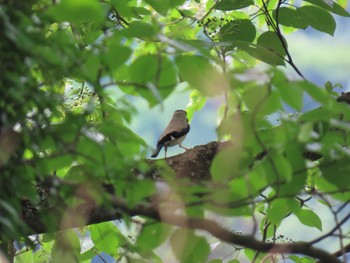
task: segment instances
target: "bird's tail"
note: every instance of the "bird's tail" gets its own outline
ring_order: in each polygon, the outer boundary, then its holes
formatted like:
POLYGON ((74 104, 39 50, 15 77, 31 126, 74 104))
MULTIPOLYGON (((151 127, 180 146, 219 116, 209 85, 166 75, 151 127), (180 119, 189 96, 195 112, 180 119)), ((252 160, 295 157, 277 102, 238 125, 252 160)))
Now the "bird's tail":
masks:
POLYGON ((157 157, 157 156, 162 148, 163 146, 163 144, 159 144, 161 145, 157 145, 157 147, 151 156, 153 158, 157 157))

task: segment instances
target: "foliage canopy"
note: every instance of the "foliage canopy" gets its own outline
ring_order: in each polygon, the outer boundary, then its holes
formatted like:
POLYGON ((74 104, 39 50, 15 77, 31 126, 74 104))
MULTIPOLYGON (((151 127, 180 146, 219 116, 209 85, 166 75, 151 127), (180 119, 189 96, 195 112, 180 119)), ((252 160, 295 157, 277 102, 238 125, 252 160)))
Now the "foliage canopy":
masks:
MULTIPOLYGON (((162 262, 154 251, 168 241, 175 257, 182 262, 206 262, 213 247, 208 238, 199 234, 195 229, 205 230, 225 242, 232 244, 232 262, 276 260, 286 257, 295 262, 313 262, 314 258, 326 262, 337 262, 336 257, 344 260, 350 249, 348 241, 350 187, 350 153, 349 144, 350 123, 349 98, 336 93, 331 81, 320 87, 305 79, 289 51, 284 34, 309 27, 333 36, 336 28, 335 16, 350 16, 344 8, 346 1, 331 2, 320 0, 291 1, 271 0, 210 0, 206 1, 164 0, 60 0, 31 0, 23 1, 0 1, 1 46, 0 149, 0 252, 17 262, 88 262, 103 252, 114 258, 139 262, 162 262), (185 84, 191 92, 191 103, 187 109, 189 118, 202 109, 209 97, 224 96, 225 100, 219 111, 218 140, 230 140, 230 145, 215 155, 210 168, 211 180, 194 183, 187 180, 175 180, 173 172, 161 160, 150 164, 146 155, 149 146, 129 128, 130 122, 137 117, 137 108, 129 98, 136 95, 147 101, 150 107, 161 104, 180 84, 185 84), (320 230, 318 239, 281 243, 277 233, 290 217, 298 218, 301 226, 320 230), (115 218, 122 218, 127 229, 139 226, 133 241, 111 222, 89 225, 90 209, 81 213, 85 203, 111 211, 115 218), (253 222, 251 232, 237 234, 208 219, 208 212, 231 218, 246 217, 253 222), (154 206, 149 198, 157 193, 157 182, 145 176, 152 167, 158 170, 163 181, 169 185, 172 199, 154 206), (324 228, 321 214, 315 208, 319 202, 333 215, 333 226, 324 228), (310 96, 319 108, 304 112, 303 98, 310 96), (338 252, 319 248, 320 241, 337 242, 338 252), (283 67, 292 68, 299 78, 290 81, 283 67), (39 225, 27 226, 28 214, 34 215, 39 225), (81 239, 91 237, 91 248, 85 249, 81 239), (29 237, 43 228, 47 234, 38 235, 35 241, 29 237), (272 115, 280 117, 276 125, 265 118, 272 115), (86 227, 57 232, 73 225, 86 227), (289 115, 288 106, 297 113, 289 115), (143 216, 138 222, 132 215, 143 216), (30 249, 22 248, 19 243, 28 245, 30 249), (34 249, 39 240, 40 249, 34 249), (264 74, 253 74, 258 70, 264 74)), ((211 262, 224 262, 224 256, 211 262)))

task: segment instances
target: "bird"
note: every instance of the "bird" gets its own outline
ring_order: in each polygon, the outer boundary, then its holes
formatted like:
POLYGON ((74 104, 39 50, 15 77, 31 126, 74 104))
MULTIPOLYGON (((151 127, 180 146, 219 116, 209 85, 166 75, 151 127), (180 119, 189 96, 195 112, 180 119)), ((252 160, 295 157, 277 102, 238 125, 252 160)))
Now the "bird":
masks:
POLYGON ((165 157, 166 159, 167 148, 172 146, 179 145, 182 149, 189 150, 181 144, 184 140, 187 134, 190 130, 190 126, 188 122, 187 116, 187 112, 183 110, 176 110, 173 114, 172 118, 160 137, 157 143, 157 147, 151 156, 153 158, 157 157, 159 153, 163 146, 165 150, 165 157))

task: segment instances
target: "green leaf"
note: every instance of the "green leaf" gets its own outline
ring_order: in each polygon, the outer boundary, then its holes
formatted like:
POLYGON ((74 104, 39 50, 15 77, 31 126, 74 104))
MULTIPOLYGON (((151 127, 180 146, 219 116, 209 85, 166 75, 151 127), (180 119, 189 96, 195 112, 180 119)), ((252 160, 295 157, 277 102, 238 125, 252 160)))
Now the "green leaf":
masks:
POLYGON ((287 214, 291 213, 292 211, 297 212, 298 208, 298 203, 295 199, 291 198, 280 198, 271 202, 270 206, 268 208, 267 212, 267 216, 270 222, 278 226, 280 225, 281 221, 285 218, 287 214))
POLYGON ((329 11, 335 14, 346 17, 350 17, 350 14, 342 7, 337 3, 334 1, 315 0, 303 0, 310 3, 311 3, 329 11))
POLYGON ((330 195, 334 198, 341 201, 346 202, 350 199, 350 195, 348 187, 346 185, 344 186, 338 186, 332 183, 331 183, 322 176, 320 175, 318 175, 314 177, 314 182, 318 189, 322 190, 320 191, 331 193, 330 195))
POLYGON ((170 0, 170 6, 173 7, 171 8, 176 7, 183 4, 186 0, 170 0))
POLYGON ((94 52, 90 51, 89 51, 85 53, 85 57, 86 56, 84 65, 83 69, 81 73, 85 79, 92 82, 96 81, 100 67, 100 64, 101 58, 100 54, 95 54, 94 52))
POLYGON ((257 45, 252 44, 247 42, 243 42, 239 41, 234 44, 236 46, 240 49, 246 52, 253 57, 268 64, 276 66, 280 65, 281 66, 285 65, 285 63, 282 57, 278 54, 276 52, 264 47, 257 45))
POLYGON ((350 186, 350 167, 349 165, 350 159, 349 157, 345 157, 340 160, 333 161, 329 160, 323 160, 323 161, 320 165, 321 173, 322 171, 322 176, 330 183, 335 185, 340 189, 345 189, 350 186))
POLYGON ((314 227, 322 231, 322 222, 320 218, 316 213, 309 209, 300 209, 299 211, 295 213, 297 217, 301 223, 307 226, 314 227))
POLYGON ((92 22, 92 21, 100 23, 104 21, 106 15, 104 10, 102 6, 98 0, 62 0, 56 5, 52 5, 47 11, 48 14, 53 17, 59 22, 69 22, 77 24, 80 24, 88 22, 92 22))
POLYGON ((119 44, 119 40, 118 42, 112 40, 107 42, 107 50, 105 54, 104 55, 104 59, 106 63, 112 71, 116 70, 123 65, 124 65, 130 56, 132 52, 130 48, 123 46, 119 44))
POLYGON ((137 238, 137 246, 141 248, 142 250, 147 251, 152 250, 156 248, 165 242, 168 238, 172 228, 169 225, 161 223, 157 223, 149 221, 149 222, 145 224, 137 238))
MULTIPOLYGON (((34 262, 33 259, 33 250, 30 250, 25 252, 21 251, 17 251, 18 254, 14 257, 14 263, 30 263, 34 262)), ((5 260, 4 262, 6 262, 5 260)))
POLYGON ((308 81, 301 81, 296 84, 299 85, 315 100, 319 102, 324 106, 329 106, 330 102, 332 99, 328 94, 326 90, 308 81))
POLYGON ((293 171, 292 176, 290 181, 285 183, 281 185, 279 189, 281 194, 285 194, 286 195, 290 194, 294 195, 303 189, 306 183, 307 175, 306 162, 304 156, 304 147, 300 146, 296 143, 291 142, 286 144, 285 149, 285 156, 286 160, 288 160, 292 170, 293 171))
POLYGON ((190 99, 189 103, 186 108, 187 116, 187 117, 191 122, 194 112, 201 110, 204 106, 206 104, 207 98, 201 94, 198 90, 192 90, 190 94, 190 99))
POLYGON ((292 168, 290 163, 285 156, 276 152, 277 153, 270 153, 271 158, 273 161, 273 165, 277 171, 276 171, 278 174, 278 179, 276 175, 276 179, 283 180, 281 181, 285 181, 289 184, 292 179, 292 168))
POLYGON ((294 255, 290 255, 288 258, 291 260, 292 260, 296 263, 313 263, 316 261, 312 258, 303 256, 302 257, 294 255))
POLYGON ((226 11, 231 10, 235 10, 244 8, 254 4, 254 1, 252 0, 221 0, 215 5, 214 9, 226 11))
POLYGON ((179 74, 181 79, 188 82, 192 86, 200 91, 205 95, 209 96, 213 96, 219 94, 226 89, 228 89, 228 85, 227 81, 226 76, 221 74, 210 64, 208 59, 202 56, 181 55, 176 57, 175 60, 177 66, 179 70, 179 74))
POLYGON ((60 232, 56 233, 56 239, 53 247, 51 253, 52 261, 50 261, 56 263, 63 262, 72 262, 77 261, 73 259, 76 259, 80 254, 80 242, 78 236, 76 232, 72 230, 67 230, 60 232))
MULTIPOLYGON (((139 83, 146 83, 151 82, 155 84, 158 89, 159 94, 164 98, 169 95, 173 88, 177 83, 177 73, 176 68, 173 62, 169 59, 165 57, 158 57, 154 55, 146 55, 144 56, 140 56, 130 65, 129 69, 129 73, 131 81, 139 83)), ((148 96, 147 94, 152 94, 153 97, 152 91, 143 89, 139 89, 138 91, 141 95, 148 96)))
POLYGON ((324 108, 317 108, 317 109, 306 112, 301 116, 300 117, 300 121, 302 122, 309 121, 313 122, 324 121, 329 121, 332 117, 333 116, 332 112, 328 109, 324 108))
POLYGON ((146 3, 153 7, 155 11, 156 11, 160 14, 164 16, 167 16, 168 11, 170 7, 170 0, 144 0, 146 3))
POLYGON ((276 82, 278 83, 274 83, 277 88, 282 99, 285 103, 292 107, 297 111, 301 111, 303 107, 303 99, 304 91, 302 87, 300 86, 298 82, 276 82))
POLYGON ((264 116, 271 114, 282 108, 281 101, 278 92, 277 92, 266 85, 256 85, 246 88, 242 95, 243 100, 246 104, 248 108, 259 116, 263 115, 264 116))
POLYGON ((170 239, 170 243, 173 251, 176 257, 180 262, 185 263, 201 262, 205 262, 210 252, 210 247, 205 238, 200 236, 195 235, 194 231, 185 229, 177 229, 173 234, 170 239))
POLYGON ((303 6, 298 9, 298 13, 302 14, 306 19, 307 23, 315 29, 329 34, 332 35, 334 34, 336 27, 336 23, 332 15, 328 12, 320 8, 313 6, 303 6))
MULTIPOLYGON (((130 207, 131 207, 143 201, 147 198, 149 198, 156 193, 156 191, 155 186, 153 181, 147 180, 143 179, 145 180, 140 180, 133 182, 132 186, 128 186, 126 185, 124 186, 126 194, 127 194, 127 202, 129 206, 130 207)), ((122 182, 120 185, 123 186, 122 182)))
POLYGON ((286 51, 281 42, 282 40, 285 44, 286 48, 288 47, 287 44, 287 43, 283 36, 280 36, 276 33, 272 31, 267 31, 260 35, 257 40, 257 44, 267 49, 271 50, 275 52, 280 56, 282 57, 286 56, 286 51), (282 39, 279 38, 281 37, 282 39))
POLYGON ((222 182, 226 181, 235 177, 239 172, 239 168, 238 170, 241 152, 241 149, 233 146, 230 147, 228 147, 216 154, 214 159, 212 162, 210 169, 211 174, 213 181, 222 182))
POLYGON ((155 76, 157 72, 158 65, 157 61, 157 57, 154 55, 144 55, 146 56, 141 56, 137 57, 135 61, 130 65, 129 70, 130 78, 135 82, 140 82, 140 83, 144 82, 153 81, 155 76))
POLYGON ((68 167, 73 163, 74 159, 72 155, 64 155, 55 157, 51 158, 48 158, 46 161, 47 168, 49 171, 53 171, 68 167))
POLYGON ((135 38, 133 37, 142 38, 148 38, 153 36, 156 34, 156 30, 155 29, 151 24, 141 21, 134 21, 129 24, 128 28, 121 32, 124 34, 124 35, 130 38, 135 38))
POLYGON ((312 140, 312 135, 314 128, 314 124, 310 122, 308 122, 303 124, 302 124, 300 128, 300 131, 298 135, 298 141, 302 143, 307 143, 312 140))
POLYGON ((105 223, 95 224, 90 226, 91 236, 93 242, 96 248, 100 251, 102 251, 112 256, 116 254, 119 246, 119 237, 120 233, 116 226, 111 222, 103 222, 105 223))
MULTIPOLYGON (((308 23, 304 16, 299 11, 298 13, 298 9, 295 9, 287 7, 281 7, 278 12, 278 22, 282 25, 296 28, 305 29, 307 28, 309 24, 308 23)), ((274 17, 276 21, 276 18, 277 12, 274 9, 273 14, 274 17)))
POLYGON ((238 19, 240 20, 235 20, 226 24, 220 29, 219 33, 219 37, 220 41, 225 42, 231 42, 240 41, 251 42, 255 39, 256 33, 256 29, 254 25, 250 20, 244 19, 238 19))

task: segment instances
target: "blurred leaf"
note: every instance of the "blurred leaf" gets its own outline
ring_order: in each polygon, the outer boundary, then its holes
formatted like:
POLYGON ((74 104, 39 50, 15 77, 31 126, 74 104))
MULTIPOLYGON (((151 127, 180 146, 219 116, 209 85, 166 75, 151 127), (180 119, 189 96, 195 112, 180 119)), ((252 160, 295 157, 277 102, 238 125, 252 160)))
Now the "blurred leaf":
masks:
MULTIPOLYGON (((155 185, 153 181, 142 179, 144 180, 140 180, 134 181, 130 183, 126 183, 124 191, 128 194, 126 198, 129 206, 132 207, 137 204, 156 194, 156 190, 155 185)), ((120 187, 124 186, 121 182, 120 187)))
POLYGON ((296 213, 295 213, 301 223, 307 226, 314 227, 315 227, 321 231, 322 231, 322 223, 320 218, 316 213, 309 209, 301 209, 296 213))
POLYGON ((170 7, 170 0, 143 0, 151 6, 160 14, 164 16, 166 16, 170 7))
POLYGON ((60 232, 56 233, 56 239, 53 247, 51 252, 52 262, 56 263, 64 261, 65 262, 74 262, 79 255, 80 253, 80 242, 77 233, 73 230, 67 230, 60 232))
POLYGON ((219 94, 223 91, 229 88, 228 85, 227 76, 220 73, 210 64, 208 59, 204 57, 200 56, 181 55, 176 57, 175 60, 177 66, 179 70, 179 74, 181 79, 188 82, 192 86, 200 91, 205 95, 209 96, 213 96, 219 94))
POLYGON ((244 8, 254 4, 253 0, 221 0, 215 5, 215 9, 220 10, 228 11, 229 10, 234 10, 244 8))
POLYGON ((143 38, 155 36, 156 32, 154 28, 151 24, 145 22, 139 21, 134 21, 130 23, 128 28, 123 32, 123 34, 130 38, 136 37, 139 38, 143 38))
POLYGON ((154 80, 154 78, 157 72, 158 65, 157 61, 157 57, 154 55, 147 55, 143 56, 140 56, 136 58, 130 66, 129 69, 130 78, 134 81, 137 82, 145 82, 154 80))
POLYGON ((86 80, 93 82, 95 82, 98 77, 98 73, 100 68, 100 64, 101 58, 100 54, 96 54, 95 52, 89 51, 85 53, 85 62, 83 66, 83 69, 81 73, 86 80))
POLYGON ((207 100, 205 96, 204 96, 197 90, 192 90, 190 94, 190 99, 189 103, 186 108, 187 116, 189 120, 191 122, 194 112, 198 111, 202 109, 206 103, 207 100))
POLYGON ((290 255, 288 258, 291 260, 292 260, 296 263, 313 263, 314 261, 314 259, 310 257, 298 256, 294 255, 290 255))
POLYGON ((130 48, 120 45, 119 41, 118 40, 110 39, 107 43, 107 51, 104 55, 104 59, 109 67, 113 71, 117 70, 120 66, 124 65, 125 63, 129 58, 132 52, 130 48))
POLYGON ((339 160, 323 160, 323 161, 320 165, 321 173, 322 171, 322 176, 329 182, 335 185, 340 189, 344 189, 345 188, 350 187, 350 177, 348 176, 350 172, 350 166, 348 165, 350 160, 349 157, 345 157, 339 160))
POLYGON ((295 143, 287 143, 285 151, 285 157, 288 161, 290 166, 292 170, 291 178, 289 182, 288 181, 280 186, 279 189, 280 193, 288 195, 291 194, 293 195, 304 189, 306 182, 307 176, 306 161, 304 157, 304 148, 299 145, 295 143))
POLYGON ((331 99, 328 95, 326 90, 322 88, 321 88, 314 84, 310 82, 306 81, 301 81, 297 83, 315 100, 321 103, 322 105, 327 106, 329 105, 331 99))
POLYGON ((152 250, 158 247, 164 243, 167 240, 172 229, 172 227, 166 224, 149 221, 148 223, 146 222, 140 233, 137 238, 137 246, 139 246, 142 250, 147 251, 152 250))
POLYGON ((33 263, 33 251, 31 250, 27 251, 17 251, 18 254, 14 257, 14 263, 33 263))
POLYGON ((228 147, 221 151, 217 154, 212 162, 210 169, 211 174, 213 181, 222 182, 224 182, 235 177, 239 172, 239 164, 241 152, 241 149, 234 146, 230 146, 232 147, 228 147))
POLYGON ((186 0, 170 0, 170 5, 171 7, 175 7, 183 4, 186 0))
POLYGON ((284 102, 295 109, 297 111, 301 111, 303 107, 303 99, 304 91, 301 85, 299 85, 299 82, 284 82, 280 81, 278 82, 274 82, 275 85, 278 90, 281 97, 284 102))
POLYGON ((305 18, 308 24, 313 27, 313 28, 322 32, 325 32, 331 35, 333 35, 335 31, 336 27, 336 23, 334 19, 330 13, 320 8, 312 6, 303 6, 298 9, 298 13, 302 14, 305 18))
POLYGON ((210 248, 205 238, 200 236, 195 235, 194 231, 185 229, 177 229, 173 234, 170 239, 170 243, 173 251, 176 257, 180 262, 185 263, 201 262, 205 262, 210 252, 210 248))
POLYGON ((332 113, 329 109, 322 108, 318 108, 307 112, 304 112, 303 115, 300 116, 300 121, 302 122, 309 121, 313 122, 320 121, 327 121, 331 118, 333 114, 332 113))
POLYGON ((46 12, 60 22, 71 22, 76 24, 80 24, 94 21, 100 23, 104 21, 106 15, 104 10, 101 4, 96 0, 62 0, 56 5, 52 5, 46 12))
POLYGON ((279 95, 277 92, 266 85, 256 85, 249 87, 243 92, 242 97, 248 108, 256 114, 265 116, 273 113, 278 110, 282 108, 282 106, 279 95))
POLYGON ((314 129, 313 124, 314 123, 308 122, 304 124, 300 127, 300 133, 298 135, 298 141, 305 143, 309 142, 312 137, 313 129, 314 129))
POLYGON ((347 202, 350 198, 350 191, 349 193, 348 188, 346 185, 342 186, 336 186, 338 185, 332 183, 325 179, 326 178, 320 175, 317 175, 314 179, 315 185, 322 191, 331 193, 330 195, 334 198, 343 202, 347 202))
POLYGON ((95 246, 99 251, 104 252, 112 256, 116 254, 118 250, 119 244, 119 235, 120 233, 116 226, 111 222, 103 222, 105 223, 93 224, 95 225, 90 225, 91 237, 93 242, 95 246))
POLYGON ((0 134, 0 150, 1 148, 0 156, 0 170, 3 165, 5 165, 8 160, 18 147, 21 141, 21 139, 20 134, 11 130, 7 130, 3 129, 0 134))

